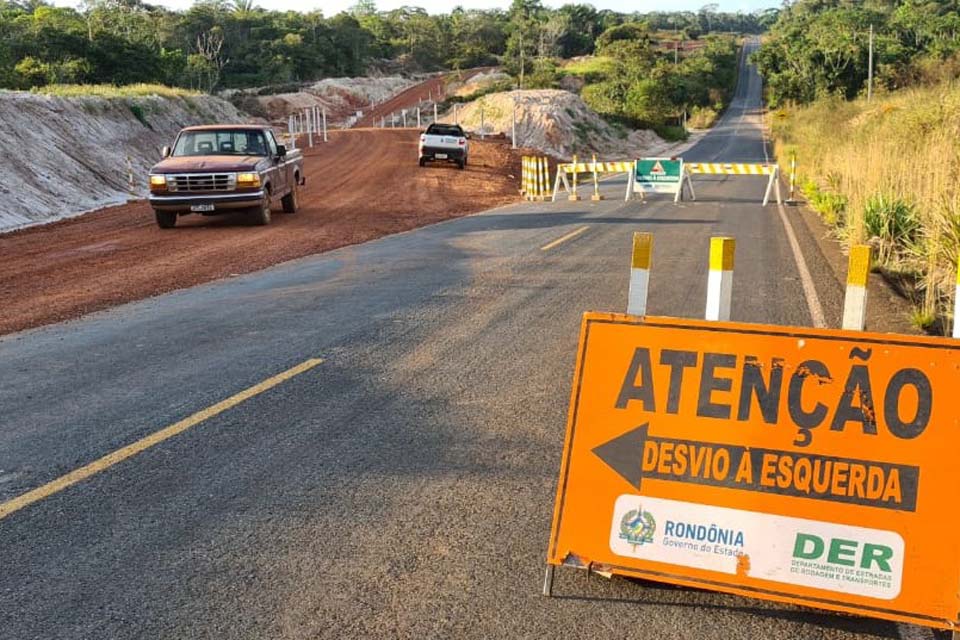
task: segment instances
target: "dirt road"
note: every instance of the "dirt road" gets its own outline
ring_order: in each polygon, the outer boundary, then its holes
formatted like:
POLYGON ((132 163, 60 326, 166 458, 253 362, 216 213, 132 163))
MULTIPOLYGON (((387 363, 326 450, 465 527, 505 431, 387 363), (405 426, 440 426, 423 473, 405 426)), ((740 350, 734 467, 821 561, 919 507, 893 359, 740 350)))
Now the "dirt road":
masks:
POLYGON ((441 99, 446 91, 446 81, 455 75, 457 80, 464 82, 479 74, 490 70, 490 68, 479 68, 462 71, 457 73, 437 76, 410 88, 400 93, 389 100, 378 105, 373 109, 365 113, 363 118, 358 121, 356 127, 379 127, 384 118, 389 127, 391 114, 397 114, 399 127, 400 112, 404 109, 408 109, 408 124, 415 125, 416 119, 415 109, 420 102, 424 101, 441 99))
POLYGON ((331 131, 330 142, 307 151, 305 164, 308 183, 301 195, 301 211, 291 215, 275 211, 270 227, 249 227, 242 215, 208 218, 193 216, 181 218, 176 229, 162 231, 155 226, 150 206, 142 201, 103 210, 70 220, 0 236, 0 334, 67 319, 107 307, 282 262, 485 209, 516 200, 519 159, 504 143, 473 141, 470 166, 463 173, 451 165, 419 168, 416 161, 417 132, 412 130, 367 130, 331 131))

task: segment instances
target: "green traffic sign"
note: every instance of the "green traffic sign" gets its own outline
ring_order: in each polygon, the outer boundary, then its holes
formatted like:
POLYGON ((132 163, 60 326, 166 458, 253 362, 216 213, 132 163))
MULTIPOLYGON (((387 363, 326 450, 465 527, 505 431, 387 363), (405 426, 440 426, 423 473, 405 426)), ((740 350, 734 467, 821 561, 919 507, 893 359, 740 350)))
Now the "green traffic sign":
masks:
POLYGON ((637 159, 636 168, 636 181, 641 184, 666 183, 680 183, 682 172, 682 160, 678 159, 655 158, 637 159))

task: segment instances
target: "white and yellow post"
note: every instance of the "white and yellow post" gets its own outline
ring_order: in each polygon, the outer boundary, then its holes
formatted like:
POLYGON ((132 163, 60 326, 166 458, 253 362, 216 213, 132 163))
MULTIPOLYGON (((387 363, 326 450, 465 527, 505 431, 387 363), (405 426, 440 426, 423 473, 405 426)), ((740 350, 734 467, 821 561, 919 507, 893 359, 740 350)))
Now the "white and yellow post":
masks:
POLYGON ((522 156, 521 183, 520 191, 522 196, 529 197, 529 186, 528 182, 529 178, 528 176, 529 158, 526 156, 522 156))
POLYGON ((956 338, 960 338, 960 261, 958 261, 957 280, 955 294, 954 316, 953 337, 956 338))
POLYGON ((652 254, 653 234, 635 231, 633 238, 632 258, 627 310, 628 314, 641 316, 646 314, 649 289, 650 270, 652 262, 652 254))
POLYGON ((857 245, 851 247, 849 256, 847 280, 842 319, 842 328, 848 330, 861 331, 865 329, 867 295, 867 285, 871 259, 871 248, 867 245, 857 245))
POLYGON ((549 179, 548 174, 548 159, 545 157, 537 157, 537 164, 538 168, 537 175, 537 195, 540 202, 545 200, 548 187, 547 184, 549 179))
POLYGON ((593 176, 594 192, 590 199, 593 201, 601 201, 605 198, 600 194, 599 187, 599 181, 597 167, 597 159, 596 154, 593 154, 592 159, 592 170, 593 176))
POLYGON ((710 246, 709 271, 705 319, 716 321, 729 321, 730 317, 735 249, 735 239, 728 237, 712 237, 710 246))
POLYGON ((578 193, 578 159, 576 155, 574 155, 572 169, 572 191, 568 197, 568 200, 572 202, 578 201, 581 199, 578 193))

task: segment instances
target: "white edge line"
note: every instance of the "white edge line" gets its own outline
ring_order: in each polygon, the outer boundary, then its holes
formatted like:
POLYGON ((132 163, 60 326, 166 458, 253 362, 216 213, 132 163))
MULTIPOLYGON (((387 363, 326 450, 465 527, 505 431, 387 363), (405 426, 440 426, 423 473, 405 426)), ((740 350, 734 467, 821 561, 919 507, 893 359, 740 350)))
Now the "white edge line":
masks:
MULTIPOLYGON (((784 228, 794 259, 795 264, 800 277, 802 286, 813 325, 816 328, 826 328, 825 315, 812 278, 793 229, 782 203, 777 203, 779 216, 784 228)), ((763 80, 761 75, 761 103, 760 108, 762 144, 766 162, 769 163, 767 132, 765 127, 764 108, 762 97, 763 80)))

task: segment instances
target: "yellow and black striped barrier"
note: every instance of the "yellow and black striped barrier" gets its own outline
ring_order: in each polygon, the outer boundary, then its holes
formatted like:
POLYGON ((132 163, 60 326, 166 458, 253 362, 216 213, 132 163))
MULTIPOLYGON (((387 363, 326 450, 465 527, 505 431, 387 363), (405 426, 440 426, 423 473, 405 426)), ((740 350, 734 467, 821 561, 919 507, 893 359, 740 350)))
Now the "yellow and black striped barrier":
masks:
POLYGON ((549 161, 548 157, 530 156, 523 156, 522 161, 521 193, 528 201, 544 201, 549 193, 549 161))
POLYGON ((775 192, 777 203, 782 203, 779 179, 779 168, 777 164, 761 163, 704 163, 691 162, 683 164, 687 175, 717 175, 740 176, 769 176, 768 182, 763 201, 763 206, 767 205, 771 196, 775 192))
POLYGON ((562 186, 570 201, 576 201, 580 199, 578 191, 580 174, 586 174, 592 177, 594 191, 591 197, 595 202, 604 199, 599 190, 599 176, 603 174, 632 173, 635 168, 635 161, 597 161, 595 155, 591 162, 580 162, 575 155, 573 162, 558 164, 553 191, 552 200, 555 202, 562 186))
POLYGON ((725 175, 772 175, 777 169, 776 165, 756 163, 706 163, 686 162, 684 166, 690 174, 725 175))

